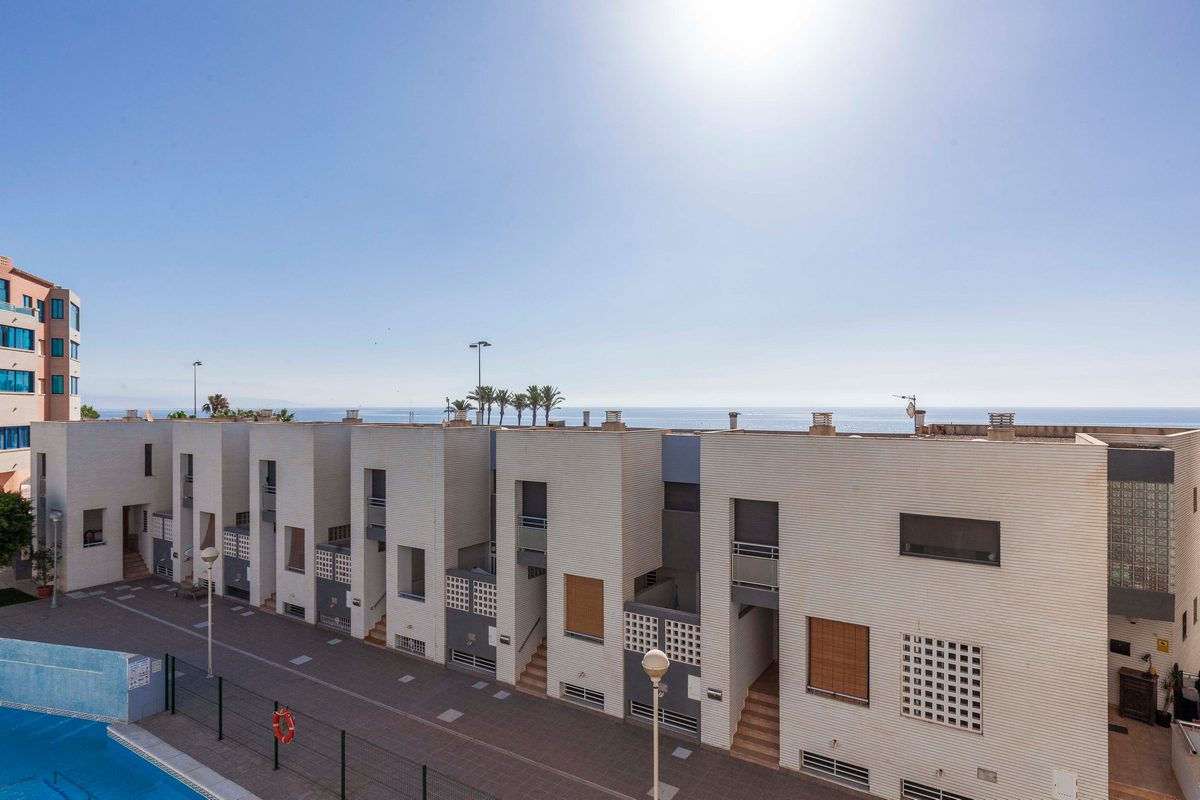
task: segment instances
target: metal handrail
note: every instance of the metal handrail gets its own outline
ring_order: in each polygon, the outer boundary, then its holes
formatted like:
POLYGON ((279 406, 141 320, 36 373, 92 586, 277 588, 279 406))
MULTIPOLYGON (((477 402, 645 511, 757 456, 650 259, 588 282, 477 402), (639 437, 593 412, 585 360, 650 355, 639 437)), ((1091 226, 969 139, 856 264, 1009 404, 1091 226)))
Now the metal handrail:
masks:
POLYGON ((839 698, 865 704, 869 703, 869 699, 847 694, 837 692, 810 685, 806 685, 806 690, 811 693, 822 695, 835 698, 839 698))
POLYGON ((263 490, 266 494, 270 494, 272 495, 276 494, 276 486, 273 484, 263 484, 263 490))
POLYGON ((732 554, 744 556, 779 560, 779 547, 776 545, 768 545, 748 542, 744 542, 735 540, 732 544, 732 554))
POLYGON ((526 527, 546 529, 547 527, 547 518, 543 516, 538 516, 520 515, 519 520, 519 524, 526 527))
POLYGON ((368 499, 368 503, 370 506, 384 508, 382 507, 386 507, 386 497, 379 497, 369 496, 368 499))
POLYGON ((385 599, 387 595, 386 590, 385 593, 371 606, 369 610, 374 610, 385 599))
POLYGON ((519 651, 523 651, 529 639, 533 634, 542 621, 542 617, 540 615, 535 622, 534 626, 531 629, 520 646, 519 651))
POLYGON ((81 791, 86 795, 88 800, 100 800, 98 798, 77 782, 64 774, 56 770, 52 772, 54 785, 57 785, 58 778, 61 778, 81 791))
POLYGON ((183 477, 184 482, 188 483, 192 483, 193 481, 193 475, 191 474, 185 474, 183 477))
POLYGON ((1200 732, 1200 724, 1178 720, 1174 721, 1179 727, 1192 754, 1197 756, 1198 752, 1197 747, 1188 731, 1188 727, 1194 730, 1192 731, 1200 732))

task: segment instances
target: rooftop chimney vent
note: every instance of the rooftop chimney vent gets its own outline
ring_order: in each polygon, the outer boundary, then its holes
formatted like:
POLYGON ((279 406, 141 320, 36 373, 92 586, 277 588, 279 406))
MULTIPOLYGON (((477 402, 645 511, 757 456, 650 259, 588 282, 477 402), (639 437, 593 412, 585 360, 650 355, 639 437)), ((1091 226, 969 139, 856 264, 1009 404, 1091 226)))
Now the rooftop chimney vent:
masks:
POLYGON ((989 412, 989 426, 987 440, 992 441, 1015 441, 1014 412, 989 412))
POLYGON ((586 427, 590 427, 590 411, 585 409, 582 413, 582 426, 586 428, 586 427))
POLYGON ((271 421, 274 417, 274 410, 270 408, 265 408, 259 410, 258 417, 258 421, 271 421))
POLYGON ((137 409, 126 409, 124 413, 124 420, 138 420, 140 416, 137 409))
POLYGON ((1012 427, 1014 424, 1015 412, 988 412, 989 424, 993 427, 1012 427))
POLYGON ((602 430, 609 431, 622 431, 627 428, 621 419, 622 412, 619 410, 607 410, 605 413, 605 420, 601 427, 602 430))
POLYGON ((728 412, 729 418, 729 430, 737 430, 738 426, 739 412, 735 411, 728 412))
POLYGON ((348 423, 356 423, 361 422, 358 409, 346 409, 345 416, 342 421, 348 423))
POLYGON ((832 412, 812 412, 812 424, 809 430, 809 435, 822 436, 833 436, 837 433, 833 423, 833 416, 832 412))

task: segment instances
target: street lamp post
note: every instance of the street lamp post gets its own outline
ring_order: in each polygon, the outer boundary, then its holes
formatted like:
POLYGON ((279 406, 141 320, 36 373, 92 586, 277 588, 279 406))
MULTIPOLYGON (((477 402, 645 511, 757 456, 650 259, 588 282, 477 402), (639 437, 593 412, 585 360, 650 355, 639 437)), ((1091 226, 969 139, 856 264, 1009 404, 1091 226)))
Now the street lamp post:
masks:
POLYGON ((198 360, 193 362, 194 382, 194 407, 193 418, 198 417, 198 394, 197 390, 198 380, 197 376, 198 374, 198 367, 202 366, 202 362, 198 360))
POLYGON ((645 654, 642 661, 642 667, 652 682, 653 706, 653 800, 659 800, 660 795, 659 770, 659 712, 660 682, 670 666, 670 662, 665 653, 655 648, 645 654))
POLYGON ((59 525, 63 515, 61 511, 54 509, 49 512, 48 516, 51 522, 53 534, 52 552, 53 554, 53 570, 52 599, 51 608, 57 608, 57 586, 58 582, 57 565, 57 561, 59 534, 59 525))
POLYGON ((208 665, 207 670, 207 678, 213 678, 213 670, 212 647, 213 643, 212 622, 212 600, 213 596, 212 589, 213 584, 212 577, 212 568, 219 555, 215 547, 210 546, 203 549, 200 554, 201 558, 207 565, 208 591, 208 599, 207 648, 208 665))
MULTIPOLYGON (((482 386, 481 367, 482 350, 491 345, 488 341, 480 340, 470 344, 469 347, 477 350, 477 389, 482 386)), ((483 403, 478 400, 479 404, 477 411, 477 424, 482 426, 483 420, 483 403)))

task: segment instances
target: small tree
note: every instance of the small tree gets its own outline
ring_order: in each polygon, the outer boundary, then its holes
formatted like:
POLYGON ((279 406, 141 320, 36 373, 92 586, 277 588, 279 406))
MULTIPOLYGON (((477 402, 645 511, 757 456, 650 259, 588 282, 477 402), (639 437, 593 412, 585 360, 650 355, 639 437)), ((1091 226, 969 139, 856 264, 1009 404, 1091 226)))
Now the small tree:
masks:
POLYGON ((182 410, 178 410, 170 413, 167 416, 168 419, 184 419, 191 418, 191 415, 186 412, 182 410))
POLYGON ((282 422, 292 422, 295 418, 295 414, 285 407, 279 410, 277 415, 277 419, 282 422))
POLYGON ((220 393, 208 396, 208 401, 203 405, 201 410, 213 417, 224 416, 228 415, 230 406, 227 398, 220 393))
POLYGON ((0 492, 0 568, 9 567, 21 549, 30 545, 32 538, 33 515, 31 502, 17 493, 7 492, 0 492))
POLYGON ((524 411, 530 409, 530 401, 528 395, 524 393, 520 393, 513 397, 511 403, 517 414, 517 424, 520 428, 523 414, 524 411))
POLYGON ((81 418, 87 420, 99 419, 100 414, 93 406, 86 404, 82 404, 80 410, 81 418))
POLYGON ((54 555, 51 549, 41 548, 32 553, 31 559, 33 575, 36 583, 41 587, 45 587, 51 584, 55 578, 54 571, 54 555))

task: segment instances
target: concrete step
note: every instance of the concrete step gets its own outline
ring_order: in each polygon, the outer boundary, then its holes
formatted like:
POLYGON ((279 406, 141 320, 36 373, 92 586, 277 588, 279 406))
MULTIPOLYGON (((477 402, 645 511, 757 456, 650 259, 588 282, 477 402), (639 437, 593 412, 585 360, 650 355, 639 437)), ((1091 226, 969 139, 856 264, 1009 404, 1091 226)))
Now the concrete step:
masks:
POLYGON ((753 699, 759 702, 770 705, 771 704, 778 705, 779 699, 778 688, 776 687, 772 690, 756 687, 752 687, 748 692, 748 698, 753 699))
POLYGON ((737 732, 754 730, 764 734, 773 735, 777 740, 779 731, 779 724, 778 720, 768 720, 760 717, 748 716, 743 714, 739 721, 737 732))
POLYGON ((737 758, 755 763, 773 769, 779 769, 779 754, 778 749, 773 749, 735 738, 730 754, 737 758))
POLYGON ((769 705, 756 701, 748 699, 743 710, 743 715, 755 716, 769 720, 774 720, 777 726, 780 717, 778 705, 769 705))
POLYGON ((1174 795, 1161 793, 1153 790, 1133 786, 1110 780, 1109 787, 1109 800, 1180 800, 1174 795))

